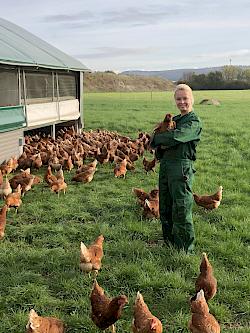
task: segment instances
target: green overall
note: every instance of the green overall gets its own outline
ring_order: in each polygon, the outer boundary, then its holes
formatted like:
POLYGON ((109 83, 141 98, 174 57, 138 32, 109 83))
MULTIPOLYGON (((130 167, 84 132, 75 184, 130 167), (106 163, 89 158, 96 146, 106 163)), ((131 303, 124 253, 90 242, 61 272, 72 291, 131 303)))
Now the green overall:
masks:
POLYGON ((195 236, 192 218, 192 208, 193 202, 192 185, 194 170, 192 165, 196 158, 196 147, 200 139, 201 129, 201 123, 199 119, 192 110, 189 114, 176 116, 172 119, 176 122, 176 129, 172 131, 156 134, 152 137, 151 145, 156 151, 156 155, 160 160, 159 189, 159 198, 160 218, 162 226, 164 241, 169 242, 178 248, 190 252, 193 248, 195 236))

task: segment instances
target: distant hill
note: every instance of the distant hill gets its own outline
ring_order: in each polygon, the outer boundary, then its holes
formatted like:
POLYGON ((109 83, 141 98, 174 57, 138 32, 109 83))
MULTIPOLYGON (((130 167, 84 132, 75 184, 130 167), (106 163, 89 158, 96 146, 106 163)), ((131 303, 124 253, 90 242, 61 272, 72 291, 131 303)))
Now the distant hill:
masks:
MULTIPOLYGON (((153 76, 159 77, 173 81, 177 81, 182 79, 184 74, 189 73, 191 72, 197 74, 195 75, 202 74, 207 74, 210 72, 221 71, 223 68, 223 66, 217 66, 219 67, 214 67, 196 68, 198 69, 192 68, 179 69, 173 70, 153 71, 145 71, 137 70, 125 71, 120 74, 131 75, 137 75, 150 77, 153 76)), ((250 68, 250 66, 240 66, 238 67, 246 68, 250 68)))
POLYGON ((93 73, 88 73, 84 74, 84 91, 89 92, 134 92, 155 91, 159 91, 174 90, 174 84, 168 80, 162 78, 156 77, 148 77, 136 75, 128 75, 116 74, 113 72, 95 72, 93 73))

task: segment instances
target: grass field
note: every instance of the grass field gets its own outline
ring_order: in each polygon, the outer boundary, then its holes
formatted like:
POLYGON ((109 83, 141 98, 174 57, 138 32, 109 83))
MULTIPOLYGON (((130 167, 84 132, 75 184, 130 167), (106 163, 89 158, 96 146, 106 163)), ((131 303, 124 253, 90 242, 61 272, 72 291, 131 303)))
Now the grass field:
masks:
MULTIPOLYGON (((72 175, 66 174, 68 189, 65 197, 52 194, 44 184, 39 184, 26 194, 19 213, 9 212, 5 238, 0 243, 0 333, 24 333, 29 311, 32 307, 40 314, 46 316, 57 316, 67 324, 67 333, 99 332, 91 321, 89 296, 92 283, 88 276, 82 275, 79 270, 79 260, 80 240, 88 244, 101 233, 105 236, 103 268, 98 277, 98 282, 111 297, 124 292, 130 300, 117 324, 117 333, 131 332, 132 306, 136 293, 140 289, 151 311, 162 320, 165 332, 188 332, 187 323, 190 318, 189 297, 194 294, 194 283, 199 271, 201 253, 206 251, 218 281, 218 293, 209 304, 210 310, 221 324, 222 332, 250 333, 250 183, 249 117, 250 91, 205 91, 195 93, 195 110, 202 120, 203 126, 202 140, 198 148, 198 158, 195 164, 196 173, 194 191, 201 194, 215 192, 220 184, 224 189, 223 201, 218 210, 206 212, 200 207, 194 206, 193 215, 197 240, 194 256, 165 247, 162 240, 160 222, 156 220, 144 220, 141 216, 141 211, 131 193, 132 187, 141 187, 148 191, 157 186, 158 173, 147 175, 143 172, 141 159, 136 162, 136 171, 127 173, 127 179, 114 179, 112 165, 99 166, 92 182, 86 185, 70 183, 72 175), (197 103, 204 98, 218 98, 222 106, 202 106, 197 103)), ((171 92, 163 93, 118 93, 100 94, 94 93, 85 95, 85 130, 100 128, 118 132, 136 138, 139 131, 150 131, 166 112, 177 113, 171 92)), ((43 168, 38 174, 44 174, 43 168)))

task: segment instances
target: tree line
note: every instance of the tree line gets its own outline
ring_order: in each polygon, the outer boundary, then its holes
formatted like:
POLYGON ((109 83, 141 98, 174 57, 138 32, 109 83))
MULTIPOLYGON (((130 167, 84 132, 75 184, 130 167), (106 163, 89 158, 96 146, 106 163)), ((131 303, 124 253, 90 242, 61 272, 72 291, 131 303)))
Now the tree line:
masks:
POLYGON ((185 73, 182 79, 177 83, 186 83, 194 90, 233 90, 250 89, 250 68, 244 68, 237 66, 228 65, 223 67, 221 71, 210 72, 207 74, 196 74, 193 72, 185 73))

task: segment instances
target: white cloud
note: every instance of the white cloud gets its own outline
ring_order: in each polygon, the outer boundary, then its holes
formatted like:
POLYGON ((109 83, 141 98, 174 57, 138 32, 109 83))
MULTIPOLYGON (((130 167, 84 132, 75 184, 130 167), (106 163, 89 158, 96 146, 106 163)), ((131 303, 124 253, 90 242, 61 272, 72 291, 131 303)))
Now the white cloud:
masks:
POLYGON ((245 57, 249 58, 250 56, 250 49, 243 49, 239 50, 235 50, 223 52, 209 53, 204 54, 200 54, 195 57, 200 58, 205 58, 203 59, 211 58, 218 59, 228 57, 236 57, 234 58, 241 57, 245 57))

